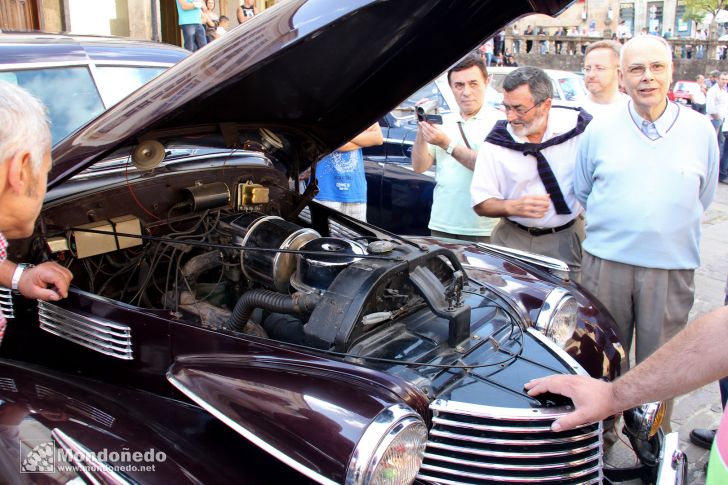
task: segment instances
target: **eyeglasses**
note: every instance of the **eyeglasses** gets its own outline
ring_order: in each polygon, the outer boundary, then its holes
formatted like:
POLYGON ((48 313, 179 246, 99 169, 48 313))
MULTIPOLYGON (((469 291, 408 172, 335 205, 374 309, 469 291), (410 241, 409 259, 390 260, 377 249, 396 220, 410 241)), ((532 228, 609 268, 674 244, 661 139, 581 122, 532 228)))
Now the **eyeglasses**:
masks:
POLYGON ((667 68, 666 64, 658 62, 649 64, 649 66, 640 64, 632 65, 627 68, 627 73, 632 76, 640 76, 644 75, 648 67, 652 74, 661 74, 665 72, 667 68))
POLYGON ((593 71, 594 72, 598 74, 607 71, 609 68, 605 66, 599 65, 596 65, 592 66, 585 66, 582 70, 583 73, 588 74, 593 71))
POLYGON ((523 116, 525 115, 536 107, 543 103, 545 101, 539 101, 529 108, 525 108, 525 107, 520 105, 516 106, 512 106, 504 104, 502 105, 503 109, 506 114, 511 111, 515 112, 517 116, 523 116))

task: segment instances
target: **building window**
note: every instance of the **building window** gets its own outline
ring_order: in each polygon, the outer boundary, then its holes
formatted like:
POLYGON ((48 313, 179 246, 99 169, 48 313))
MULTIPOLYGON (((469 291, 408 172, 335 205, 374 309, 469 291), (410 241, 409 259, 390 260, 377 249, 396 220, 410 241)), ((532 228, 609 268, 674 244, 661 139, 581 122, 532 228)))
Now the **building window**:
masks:
POLYGON ((647 2, 647 25, 648 33, 657 35, 661 35, 662 31, 663 11, 663 2, 647 2))
POLYGON ((628 31, 630 37, 634 32, 634 22, 635 12, 633 3, 620 3, 619 16, 620 20, 624 22, 624 27, 628 31))

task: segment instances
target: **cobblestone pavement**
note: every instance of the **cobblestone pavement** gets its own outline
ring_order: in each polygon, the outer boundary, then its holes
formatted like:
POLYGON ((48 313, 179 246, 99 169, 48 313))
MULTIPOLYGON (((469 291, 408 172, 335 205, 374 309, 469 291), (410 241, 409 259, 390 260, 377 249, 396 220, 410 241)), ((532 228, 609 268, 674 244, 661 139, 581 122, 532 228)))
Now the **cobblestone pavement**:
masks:
MULTIPOLYGON (((704 216, 701 249, 701 266, 696 272, 695 284, 696 290, 696 298, 691 314, 691 318, 723 305, 726 280, 728 273, 728 185, 719 183, 716 198, 704 216)), ((681 449, 687 453, 689 464, 688 483, 692 485, 702 485, 706 482, 704 469, 710 452, 694 445, 689 440, 689 432, 695 427, 716 428, 722 415, 719 392, 717 383, 712 383, 691 393, 677 398, 672 419, 672 429, 679 432, 681 449)), ((623 443, 618 443, 605 457, 605 465, 610 466, 627 466, 635 463, 635 457, 631 450, 623 443)), ((630 481, 629 485, 641 483, 640 481, 630 481)))

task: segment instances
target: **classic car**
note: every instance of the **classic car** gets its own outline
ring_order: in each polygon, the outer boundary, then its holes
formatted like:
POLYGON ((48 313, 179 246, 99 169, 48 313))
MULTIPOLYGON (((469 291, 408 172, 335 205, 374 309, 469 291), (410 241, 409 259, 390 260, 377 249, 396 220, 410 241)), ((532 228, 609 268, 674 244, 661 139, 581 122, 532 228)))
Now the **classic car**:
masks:
POLYGON ((670 100, 691 106, 693 103, 693 97, 700 94, 701 89, 699 85, 696 81, 682 80, 677 80, 672 89, 667 93, 670 100))
POLYGON ((0 79, 21 86, 43 101, 49 112, 53 141, 57 142, 180 60, 188 56, 188 51, 171 45, 153 42, 107 37, 37 33, 2 33, 0 37, 0 79))
POLYGON ((635 476, 658 484, 681 483, 687 466, 674 435, 660 432, 660 404, 649 404, 624 413, 625 431, 640 461, 633 469, 614 469, 604 464, 603 423, 592 423, 567 432, 551 432, 550 424, 573 407, 560 396, 528 397, 522 386, 531 378, 555 373, 586 374, 605 379, 617 378, 624 353, 612 319, 599 302, 569 278, 562 262, 501 247, 426 238, 404 238, 314 203, 315 183, 302 192, 296 182, 300 172, 355 135, 507 22, 525 13, 557 14, 568 1, 501 2, 477 0, 291 0, 280 3, 174 66, 54 146, 49 188, 33 237, 11 242, 9 258, 30 263, 54 259, 75 273, 69 297, 57 302, 36 302, 2 292, 0 306, 10 321, 0 351, 0 480, 4 483, 413 483, 603 483, 635 476))

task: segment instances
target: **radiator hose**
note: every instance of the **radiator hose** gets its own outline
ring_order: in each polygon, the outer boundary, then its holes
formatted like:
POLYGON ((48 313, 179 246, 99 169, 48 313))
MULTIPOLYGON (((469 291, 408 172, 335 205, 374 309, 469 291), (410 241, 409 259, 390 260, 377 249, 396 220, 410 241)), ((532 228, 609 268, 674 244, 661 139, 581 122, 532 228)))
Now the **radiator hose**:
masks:
POLYGON ((290 314, 310 314, 316 306, 321 301, 322 296, 317 293, 295 293, 292 295, 287 295, 268 290, 256 289, 247 292, 241 296, 235 306, 227 326, 228 330, 241 331, 249 319, 253 311, 258 308, 274 312, 290 314))

